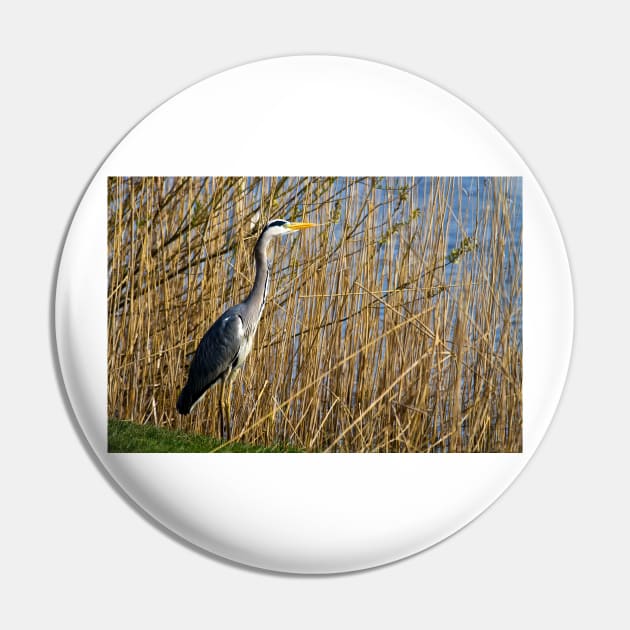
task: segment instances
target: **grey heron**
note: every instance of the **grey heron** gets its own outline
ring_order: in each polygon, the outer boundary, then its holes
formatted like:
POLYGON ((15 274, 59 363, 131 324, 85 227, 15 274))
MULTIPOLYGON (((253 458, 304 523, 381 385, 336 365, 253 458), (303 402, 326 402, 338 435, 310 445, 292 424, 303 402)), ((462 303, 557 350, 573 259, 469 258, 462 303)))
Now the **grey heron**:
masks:
POLYGON ((231 386, 236 373, 243 365, 251 349, 254 335, 258 326, 266 300, 269 284, 269 264, 267 254, 267 247, 273 237, 293 233, 317 225, 312 223, 303 222, 299 223, 276 219, 269 222, 260 234, 254 249, 256 271, 253 287, 244 301, 226 310, 207 331, 200 342, 190 366, 187 382, 179 395, 176 406, 179 413, 183 415, 189 414, 211 387, 220 380, 221 384, 219 411, 221 439, 225 429, 230 440, 230 400, 231 386), (225 399, 227 385, 227 402, 225 399))

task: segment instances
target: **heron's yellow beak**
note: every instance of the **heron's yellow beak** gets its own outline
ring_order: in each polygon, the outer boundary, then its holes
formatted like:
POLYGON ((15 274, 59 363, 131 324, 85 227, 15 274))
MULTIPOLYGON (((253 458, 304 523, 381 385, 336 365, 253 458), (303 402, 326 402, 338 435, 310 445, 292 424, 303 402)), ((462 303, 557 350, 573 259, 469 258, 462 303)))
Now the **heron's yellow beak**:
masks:
POLYGON ((286 226, 288 229, 294 231, 306 229, 311 227, 315 227, 319 224, 304 222, 289 222, 286 226))

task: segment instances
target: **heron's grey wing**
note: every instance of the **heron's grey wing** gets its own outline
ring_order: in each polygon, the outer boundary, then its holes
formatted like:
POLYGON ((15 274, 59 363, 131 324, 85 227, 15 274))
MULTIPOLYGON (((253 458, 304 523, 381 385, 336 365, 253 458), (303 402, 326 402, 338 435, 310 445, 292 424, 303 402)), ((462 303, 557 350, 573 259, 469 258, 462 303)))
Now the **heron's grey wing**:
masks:
POLYGON ((211 326, 202 339, 197 349, 189 370, 188 380, 177 401, 177 410, 185 415, 204 393, 236 362, 243 340, 243 322, 240 315, 230 310, 225 313, 211 326))

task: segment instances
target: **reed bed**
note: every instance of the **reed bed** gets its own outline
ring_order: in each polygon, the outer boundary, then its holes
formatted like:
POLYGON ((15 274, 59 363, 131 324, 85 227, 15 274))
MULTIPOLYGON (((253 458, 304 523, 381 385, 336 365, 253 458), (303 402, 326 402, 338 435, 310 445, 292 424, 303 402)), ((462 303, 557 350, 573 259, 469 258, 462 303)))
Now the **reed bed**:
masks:
POLYGON ((522 198, 519 178, 304 177, 115 177, 108 180, 108 417, 217 436, 218 386, 187 417, 178 416, 174 406, 196 346, 209 326, 226 308, 246 297, 254 277, 253 246, 263 226, 272 218, 311 221, 320 226, 273 242, 269 250, 273 258, 269 296, 251 353, 234 386, 232 401, 232 434, 234 441, 266 446, 282 443, 300 450, 322 452, 518 452, 522 450, 522 198))

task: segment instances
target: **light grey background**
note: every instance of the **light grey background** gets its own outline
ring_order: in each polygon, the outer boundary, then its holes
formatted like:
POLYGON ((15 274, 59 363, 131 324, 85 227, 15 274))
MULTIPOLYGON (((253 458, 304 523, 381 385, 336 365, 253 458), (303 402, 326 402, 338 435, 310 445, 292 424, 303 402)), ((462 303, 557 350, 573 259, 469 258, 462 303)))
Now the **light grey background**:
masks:
POLYGON ((628 505, 628 426, 627 242, 629 237, 627 43, 620 3, 600 2, 591 11, 568 3, 440 3, 413 6, 391 1, 386 3, 326 2, 304 5, 287 2, 217 4, 108 2, 96 7, 76 2, 22 4, 0 15, 2 208, 2 433, 2 542, 0 623, 4 627, 278 627, 396 627, 414 624, 434 628, 627 627, 628 505), (63 236, 82 191, 99 163, 133 124, 174 93, 215 72, 255 59, 294 53, 345 54, 380 61, 417 73, 458 95, 489 119, 519 150, 544 187, 565 236, 575 280, 576 334, 572 366, 563 399, 546 439, 525 472, 491 509, 451 539, 406 561, 363 573, 327 578, 287 577, 244 569, 197 552, 150 525, 121 498, 95 466, 68 414, 56 372, 50 317, 54 274, 63 236))

